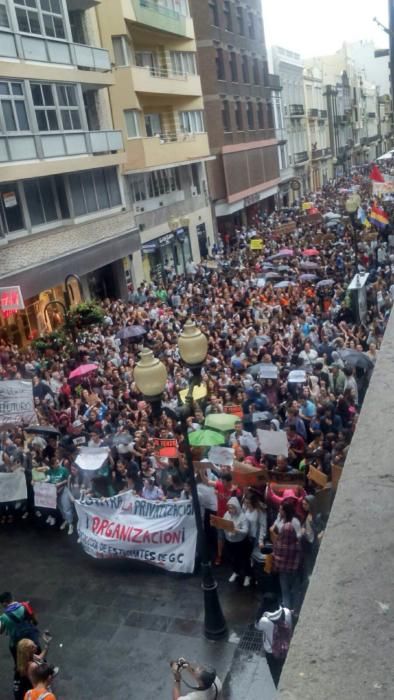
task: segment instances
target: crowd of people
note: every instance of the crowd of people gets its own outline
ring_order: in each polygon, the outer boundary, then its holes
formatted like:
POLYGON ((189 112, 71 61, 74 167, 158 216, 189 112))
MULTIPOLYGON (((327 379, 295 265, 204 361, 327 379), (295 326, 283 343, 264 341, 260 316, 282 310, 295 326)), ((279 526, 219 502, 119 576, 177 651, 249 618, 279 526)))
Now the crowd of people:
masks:
MULTIPOLYGON (((233 448, 235 461, 269 473, 269 485, 240 487, 232 467, 210 464, 201 468, 207 450, 194 448, 194 458, 199 461, 198 490, 214 564, 230 566, 229 585, 258 586, 297 616, 328 516, 319 504, 320 485, 310 477, 312 467, 332 484, 334 470, 343 467, 394 298, 394 261, 389 240, 390 226, 374 233, 346 217, 345 198, 357 190, 366 214, 372 204, 369 179, 356 173, 326 186, 296 207, 255 215, 247 227, 234 230, 213 247, 211 257, 182 277, 170 272, 162 279, 130 288, 128 300, 104 300, 104 323, 80 334, 73 348, 44 357, 29 348, 18 348, 0 341, 0 379, 32 378, 38 423, 56 428, 55 434, 26 434, 22 427, 3 431, 0 449, 0 472, 24 468, 29 491, 26 503, 0 503, 0 523, 20 517, 74 534, 75 521, 74 501, 86 490, 97 499, 128 490, 153 500, 190 498, 183 437, 177 422, 164 411, 157 417, 136 387, 132 372, 144 345, 165 363, 169 377, 162 402, 171 408, 177 406, 179 392, 188 387, 190 376, 179 355, 177 338, 187 318, 193 320, 208 338, 208 353, 201 375, 206 396, 194 402, 193 414, 188 420, 190 433, 203 428, 207 417, 236 407, 240 417, 224 436, 224 444, 233 448), (81 446, 109 446, 111 457, 87 485, 75 460, 81 446), (288 455, 263 454, 256 428, 287 432, 288 455), (57 485, 57 510, 35 509, 32 484, 42 479, 57 485), (347 288, 356 271, 368 273, 367 306, 362 315, 347 288), (158 457, 154 438, 177 438, 178 452, 176 459, 158 457), (75 382, 68 378, 73 369, 90 362, 97 370, 75 382), (233 528, 217 530, 210 525, 211 513, 233 522, 233 528), (119 330, 135 325, 143 329, 129 341, 119 338, 119 330), (353 236, 357 235, 357 259, 353 236), (308 215, 307 200, 313 213, 308 215)), ((34 673, 29 671, 30 688, 34 673)))

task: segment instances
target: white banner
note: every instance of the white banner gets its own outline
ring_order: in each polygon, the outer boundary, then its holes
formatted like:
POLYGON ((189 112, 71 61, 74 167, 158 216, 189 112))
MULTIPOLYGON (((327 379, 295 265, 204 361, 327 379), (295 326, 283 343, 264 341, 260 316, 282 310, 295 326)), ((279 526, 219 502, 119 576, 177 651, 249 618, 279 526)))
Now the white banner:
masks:
POLYGON ((281 430, 277 431, 268 431, 257 429, 257 435, 260 447, 263 454, 274 455, 282 455, 286 457, 288 456, 288 444, 287 433, 281 430))
POLYGON ((48 482, 33 482, 34 496, 34 501, 35 507, 40 508, 56 509, 57 505, 57 492, 56 485, 48 482))
POLYGON ((75 461, 76 463, 82 470, 93 471, 100 469, 105 463, 108 458, 110 452, 109 448, 103 448, 81 447, 78 455, 75 461))
POLYGON ((390 194, 394 193, 394 183, 393 181, 387 182, 388 181, 382 182, 377 182, 373 181, 373 194, 376 195, 386 194, 390 194))
POLYGON ((217 465, 224 466, 232 466, 234 458, 234 450, 231 448, 218 446, 214 446, 210 448, 208 455, 208 460, 217 465))
POLYGON ((197 534, 192 503, 191 501, 169 501, 163 502, 151 501, 135 496, 130 491, 105 499, 95 499, 87 496, 75 503, 78 516, 78 531, 84 551, 94 558, 122 558, 135 559, 173 572, 192 573, 194 569, 197 534))
POLYGON ((36 419, 34 407, 32 383, 28 381, 16 380, 7 380, 5 381, 0 381, 0 424, 19 424, 23 422, 27 424, 36 419))
POLYGON ((17 469, 16 471, 8 473, 0 473, 0 502, 7 502, 18 501, 27 499, 27 491, 25 473, 23 469, 17 469))

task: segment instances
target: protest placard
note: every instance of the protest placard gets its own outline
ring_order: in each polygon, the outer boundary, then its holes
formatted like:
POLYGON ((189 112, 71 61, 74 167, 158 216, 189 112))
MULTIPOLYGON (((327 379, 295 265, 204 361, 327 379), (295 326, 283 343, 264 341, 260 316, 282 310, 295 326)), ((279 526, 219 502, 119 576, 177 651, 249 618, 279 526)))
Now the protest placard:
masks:
POLYGON ((309 470, 307 476, 308 479, 317 485, 323 488, 327 485, 328 479, 327 475, 320 471, 316 468, 310 465, 309 470))
POLYGON ((178 458, 178 443, 176 439, 163 439, 155 438, 154 440, 155 454, 160 457, 173 458, 178 458))
POLYGON ((33 483, 34 495, 34 504, 36 508, 41 508, 56 509, 57 505, 57 492, 56 485, 48 482, 37 482, 33 483))
POLYGON ((263 248, 263 241, 260 239, 251 239, 249 243, 250 249, 250 250, 261 251, 263 248))
POLYGON ((0 425, 8 425, 6 424, 18 425, 23 423, 27 424, 36 419, 34 405, 32 383, 28 381, 15 380, 0 381, 0 425))
MULTIPOLYGON (((207 394, 207 388, 205 384, 202 384, 198 386, 194 386, 193 391, 193 401, 197 401, 204 398, 207 394)), ((182 402, 185 404, 189 389, 184 389, 179 392, 179 396, 182 402)))
POLYGON ((26 500, 27 496, 27 491, 25 473, 23 469, 18 469, 13 472, 7 473, 0 473, 0 502, 4 503, 23 500, 26 500))
POLYGON ((275 228, 272 232, 273 237, 276 238, 293 232, 296 228, 296 222, 292 221, 287 223, 286 223, 279 226, 275 228))
POLYGON ((223 407, 223 411, 224 413, 233 415, 239 417, 241 420, 243 417, 243 413, 242 406, 240 405, 227 405, 223 407))
POLYGON ((234 456, 234 450, 231 448, 216 446, 210 448, 208 455, 208 459, 214 464, 222 466, 230 466, 233 464, 234 456))
POLYGON ((248 464, 235 461, 233 468, 233 481, 236 485, 241 487, 256 486, 262 486, 267 482, 268 476, 267 470, 261 469, 248 464))
POLYGON ((274 455, 282 455, 286 457, 288 456, 288 441, 286 432, 281 430, 277 431, 264 430, 258 429, 257 432, 258 441, 263 454, 274 455))
POLYGON ((105 463, 108 458, 109 454, 109 448, 103 447, 105 448, 100 447, 96 448, 90 447, 81 447, 78 455, 75 461, 77 465, 83 470, 90 471, 94 471, 100 469, 105 463))
POLYGON ((210 522, 211 526, 220 529, 224 530, 228 532, 234 532, 234 525, 233 521, 223 518, 217 516, 211 515, 210 518, 210 522))
POLYGON ((135 496, 129 491, 110 498, 96 499, 86 496, 75 504, 78 517, 78 531, 82 546, 86 553, 95 558, 108 559, 120 558, 135 559, 173 572, 192 573, 194 569, 197 534, 192 501, 154 502, 135 496))

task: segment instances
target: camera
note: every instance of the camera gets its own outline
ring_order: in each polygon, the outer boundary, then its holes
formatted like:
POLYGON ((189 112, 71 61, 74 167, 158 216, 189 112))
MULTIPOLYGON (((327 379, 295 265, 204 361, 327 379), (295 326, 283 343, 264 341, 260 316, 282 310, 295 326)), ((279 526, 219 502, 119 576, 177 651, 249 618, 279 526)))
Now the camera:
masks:
POLYGON ((178 673, 183 669, 187 668, 189 666, 189 662, 188 662, 183 658, 181 657, 177 660, 171 660, 170 662, 170 666, 173 673, 178 673))

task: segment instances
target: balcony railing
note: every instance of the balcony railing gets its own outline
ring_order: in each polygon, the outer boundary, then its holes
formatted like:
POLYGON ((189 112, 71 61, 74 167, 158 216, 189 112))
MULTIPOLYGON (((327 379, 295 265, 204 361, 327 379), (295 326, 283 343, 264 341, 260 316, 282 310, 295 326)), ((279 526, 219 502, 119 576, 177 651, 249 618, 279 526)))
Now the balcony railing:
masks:
POLYGON ((311 153, 311 156, 312 160, 318 160, 316 159, 326 158, 331 156, 331 148, 327 147, 325 148, 317 149, 313 149, 311 153))
POLYGON ((0 135, 0 163, 57 158, 81 155, 92 155, 115 152, 124 149, 122 131, 104 130, 97 131, 56 132, 52 133, 0 135))
POLYGON ((367 115, 369 119, 375 119, 376 117, 376 112, 368 112, 367 115))
POLYGON ((0 29, 0 57, 59 64, 72 65, 82 68, 100 71, 111 71, 111 66, 108 51, 101 48, 40 36, 34 36, 21 33, 15 33, 0 29))
POLYGON ((132 0, 133 5, 136 18, 139 23, 147 25, 153 28, 173 34, 193 37, 193 32, 192 25, 188 23, 189 17, 176 10, 167 7, 159 1, 151 0, 132 0))
POLYGON ((328 114, 326 109, 322 110, 319 110, 319 118, 322 119, 327 119, 328 114))
POLYGON ((317 118, 319 115, 319 110, 315 108, 310 108, 308 111, 308 117, 311 118, 317 118))
POLYGON ((289 107, 289 113, 291 117, 300 117, 304 116, 305 112, 304 106, 301 104, 290 104, 289 107))
POLYGON ((279 75, 273 74, 267 74, 266 86, 274 90, 281 90, 281 86, 280 79, 279 75))
POLYGON ((304 162, 308 161, 308 155, 307 151, 305 151, 301 152, 295 153, 294 158, 294 163, 298 165, 304 162))

